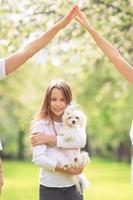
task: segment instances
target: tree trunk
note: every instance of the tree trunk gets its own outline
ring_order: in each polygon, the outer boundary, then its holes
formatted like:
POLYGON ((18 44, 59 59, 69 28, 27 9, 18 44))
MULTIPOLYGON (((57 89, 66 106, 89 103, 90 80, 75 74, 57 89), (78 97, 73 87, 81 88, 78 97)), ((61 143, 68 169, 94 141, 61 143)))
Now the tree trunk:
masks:
POLYGON ((17 158, 20 160, 24 159, 24 133, 21 129, 18 134, 18 153, 17 158))

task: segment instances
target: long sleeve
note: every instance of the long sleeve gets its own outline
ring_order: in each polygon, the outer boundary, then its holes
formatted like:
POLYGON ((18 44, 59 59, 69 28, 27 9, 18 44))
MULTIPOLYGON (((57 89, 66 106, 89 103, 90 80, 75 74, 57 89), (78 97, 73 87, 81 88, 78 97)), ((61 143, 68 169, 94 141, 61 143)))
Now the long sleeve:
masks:
POLYGON ((130 131, 130 136, 132 144, 133 146, 133 120, 132 123, 130 131))
POLYGON ((0 139, 0 152, 2 150, 2 146, 1 141, 0 139))
MULTIPOLYGON (((55 161, 47 157, 47 145, 40 145, 33 147, 32 152, 33 156, 33 160, 34 164, 40 167, 42 167, 50 171, 55 171, 55 166, 57 165, 57 161, 55 161)), ((35 133, 40 132, 45 134, 43 126, 40 121, 35 121, 32 126, 31 133, 31 134, 37 132, 35 133)))
POLYGON ((50 159, 46 156, 47 152, 47 148, 46 145, 39 145, 35 147, 33 147, 33 160, 34 164, 40 167, 42 167, 50 171, 55 171, 55 168, 57 164, 57 161, 55 161, 51 159, 50 159))
POLYGON ((57 136, 57 147, 68 148, 81 148, 85 147, 86 143, 86 133, 84 130, 79 134, 78 135, 78 136, 72 140, 67 142, 64 140, 64 136, 57 136))
POLYGON ((0 79, 2 79, 6 76, 5 69, 5 60, 4 59, 0 59, 0 79))

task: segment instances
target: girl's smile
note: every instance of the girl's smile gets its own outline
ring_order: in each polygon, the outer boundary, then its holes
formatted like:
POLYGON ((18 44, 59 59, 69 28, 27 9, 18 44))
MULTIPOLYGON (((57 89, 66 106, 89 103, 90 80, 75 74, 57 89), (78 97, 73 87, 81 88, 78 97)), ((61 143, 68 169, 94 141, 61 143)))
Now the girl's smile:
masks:
POLYGON ((56 88, 53 88, 52 92, 51 93, 51 100, 50 104, 52 113, 53 115, 53 119, 56 121, 61 120, 62 116, 64 112, 64 110, 66 106, 66 102, 65 98, 60 89, 56 88))

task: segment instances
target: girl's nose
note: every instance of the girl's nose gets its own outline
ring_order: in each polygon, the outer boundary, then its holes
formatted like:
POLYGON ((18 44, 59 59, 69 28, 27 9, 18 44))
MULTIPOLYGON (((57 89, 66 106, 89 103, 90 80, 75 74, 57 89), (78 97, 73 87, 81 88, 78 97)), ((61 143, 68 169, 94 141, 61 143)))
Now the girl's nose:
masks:
POLYGON ((60 101, 56 101, 56 105, 58 106, 62 103, 60 101))

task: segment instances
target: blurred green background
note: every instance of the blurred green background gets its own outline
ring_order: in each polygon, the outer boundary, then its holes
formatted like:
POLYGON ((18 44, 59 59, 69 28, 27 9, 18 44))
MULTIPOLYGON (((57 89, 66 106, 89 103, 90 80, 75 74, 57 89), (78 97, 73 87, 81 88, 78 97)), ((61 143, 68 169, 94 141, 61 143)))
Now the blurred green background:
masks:
MULTIPOLYGON (((0 82, 0 136, 4 148, 3 155, 5 174, 5 184, 3 194, 3 200, 14 199, 30 199, 37 198, 37 188, 38 182, 37 173, 38 169, 29 161, 31 157, 29 135, 29 131, 30 123, 39 107, 49 81, 58 77, 67 80, 70 84, 74 94, 74 98, 85 112, 88 119, 87 133, 88 137, 87 145, 92 159, 96 156, 103 159, 93 162, 87 172, 94 182, 86 194, 91 199, 115 199, 115 195, 119 199, 127 200, 131 199, 130 178, 131 144, 129 137, 129 131, 133 114, 132 104, 133 100, 133 88, 118 72, 97 46, 88 33, 74 20, 71 24, 63 30, 42 50, 15 73, 10 76, 6 79, 0 82), (121 191, 128 196, 122 197, 121 191), (98 171, 99 175, 94 171, 95 166, 98 171), (16 192, 19 191, 19 197, 16 192), (36 177, 33 177, 30 172, 36 177), (97 197, 92 196, 97 194, 97 197)), ((99 32, 116 47, 127 61, 132 65, 133 57, 133 39, 132 35, 133 29, 132 23, 133 15, 133 4, 131 0, 118 1, 108 0, 82 0, 78 1, 70 0, 47 1, 39 0, 24 0, 20 2, 15 0, 9 1, 0 0, 0 6, 0 56, 4 57, 14 52, 29 41, 48 29, 66 14, 74 3, 78 4, 96 30, 99 32)))
MULTIPOLYGON (((130 183, 130 165, 125 163, 119 163, 114 161, 96 158, 92 158, 91 162, 85 169, 85 173, 87 177, 90 182, 90 186, 84 193, 84 200, 90 200, 88 199, 99 200, 107 199, 110 200, 131 200, 133 196, 133 189, 130 183)), ((8 161, 4 162, 5 174, 5 184, 2 193, 2 199, 5 200, 17 199, 22 200, 26 200, 30 199, 34 200, 38 199, 38 173, 39 169, 30 162, 18 161, 13 161, 11 162, 8 161)))

